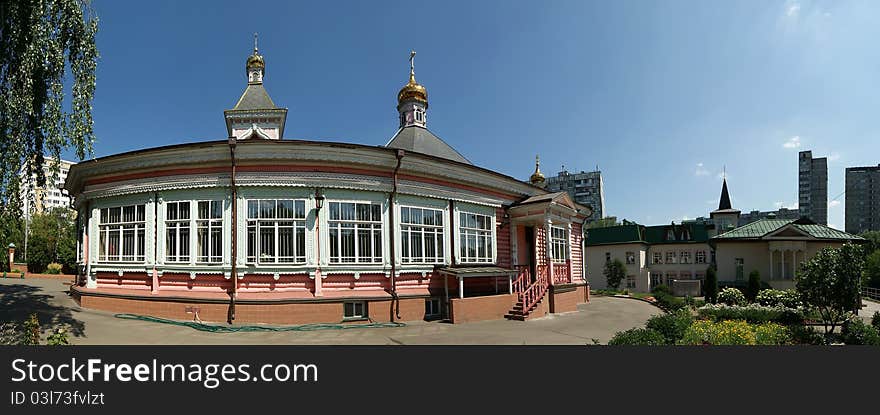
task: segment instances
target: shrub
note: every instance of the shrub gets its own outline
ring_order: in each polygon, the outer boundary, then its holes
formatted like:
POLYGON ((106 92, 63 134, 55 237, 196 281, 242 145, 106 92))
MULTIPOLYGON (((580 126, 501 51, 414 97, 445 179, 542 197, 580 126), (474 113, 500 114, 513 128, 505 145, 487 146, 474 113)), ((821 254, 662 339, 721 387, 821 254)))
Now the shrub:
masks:
POLYGON ((58 328, 52 334, 47 337, 47 345, 53 346, 64 345, 69 345, 69 341, 67 335, 66 330, 62 328, 58 328))
POLYGON ((880 334, 877 329, 864 323, 860 318, 856 317, 851 319, 844 323, 841 335, 841 340, 848 345, 880 345, 880 334))
POLYGON ((22 343, 20 344, 29 345, 39 345, 40 337, 40 330, 41 332, 39 321, 36 313, 32 313, 29 317, 23 324, 22 343))
POLYGON ((880 311, 875 311, 875 312, 872 317, 871 324, 875 329, 880 330, 880 311))
POLYGON ((749 275, 748 284, 746 291, 746 297, 749 302, 754 302, 756 297, 761 289, 761 279, 760 274, 757 270, 753 270, 749 275))
POLYGON ((697 310, 700 317, 710 319, 714 321, 733 320, 742 320, 752 323, 759 323, 774 322, 784 324, 801 324, 804 320, 804 313, 799 309, 780 307, 768 307, 755 304, 751 304, 746 306, 730 306, 722 304, 709 304, 701 307, 697 310))
POLYGON ((789 327, 792 336, 792 340, 795 344, 816 345, 821 345, 825 343, 824 336, 809 326, 799 325, 793 325, 789 327))
POLYGON ((665 340, 666 344, 676 344, 683 337, 685 332, 692 323, 694 319, 689 310, 684 309, 680 309, 672 313, 651 317, 647 322, 645 326, 647 329, 654 330, 661 334, 665 340))
POLYGON ((802 306, 799 294, 793 290, 784 290, 766 289, 759 292, 756 298, 756 302, 762 306, 796 308, 802 306))
POLYGON ((718 289, 717 280, 717 276, 716 271, 714 267, 708 267, 706 275, 704 289, 704 293, 705 301, 711 303, 715 303, 717 300, 718 289))
POLYGON ((717 297, 717 301, 731 306, 738 305, 742 305, 746 304, 746 299, 743 293, 738 289, 729 287, 725 288, 719 292, 717 297))
POLYGON ((655 295, 656 305, 668 312, 672 312, 686 307, 686 302, 682 299, 669 294, 659 293, 655 295))
POLYGON ((656 331, 651 329, 639 328, 635 328, 616 333, 614 337, 607 344, 613 346, 622 345, 665 345, 665 340, 663 335, 656 331))
POLYGON ((789 328, 776 323, 769 322, 754 326, 755 329, 756 345, 778 345, 791 344, 793 340, 792 334, 789 328))
POLYGON ((654 294, 663 294, 672 295, 672 290, 667 285, 663 284, 660 284, 652 288, 651 292, 654 294))
POLYGON ((752 345, 756 344, 755 332, 749 324, 744 321, 738 321, 732 320, 728 321, 716 322, 706 320, 702 320, 694 323, 687 329, 680 343, 687 345, 752 345))
POLYGON ((63 267, 60 263, 54 263, 54 262, 47 265, 46 272, 48 274, 61 274, 62 269, 63 267))

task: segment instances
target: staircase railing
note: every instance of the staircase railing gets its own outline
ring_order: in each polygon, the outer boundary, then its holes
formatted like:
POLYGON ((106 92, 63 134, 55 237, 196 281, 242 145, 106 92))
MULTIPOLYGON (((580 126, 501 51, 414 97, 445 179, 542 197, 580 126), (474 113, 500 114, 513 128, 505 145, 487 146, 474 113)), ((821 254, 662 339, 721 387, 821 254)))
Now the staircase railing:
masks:
POLYGON ((524 314, 528 314, 531 310, 543 297, 549 286, 549 277, 548 266, 544 265, 544 266, 539 265, 537 268, 537 275, 536 280, 527 287, 521 294, 521 300, 524 314))
POLYGON ((570 260, 568 260, 564 263, 553 263, 553 284, 566 284, 571 283, 571 269, 570 260))
POLYGON ((513 293, 520 294, 527 288, 530 283, 531 276, 530 275, 530 265, 517 265, 516 268, 518 271, 517 277, 513 283, 513 293))

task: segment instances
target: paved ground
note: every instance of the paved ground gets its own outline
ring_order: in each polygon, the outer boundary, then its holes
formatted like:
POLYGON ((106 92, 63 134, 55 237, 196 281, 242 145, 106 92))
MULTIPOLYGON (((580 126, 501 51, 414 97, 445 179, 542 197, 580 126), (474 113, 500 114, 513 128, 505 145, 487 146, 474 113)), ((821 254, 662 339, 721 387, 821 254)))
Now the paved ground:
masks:
POLYGON ((874 313, 880 311, 880 302, 875 301, 871 300, 863 299, 863 306, 860 310, 858 314, 865 322, 869 324, 871 323, 871 319, 874 313))
POLYGON ((185 327, 115 318, 112 313, 79 308, 66 293, 67 288, 61 281, 38 279, 0 279, 0 321, 22 320, 31 312, 38 312, 41 323, 66 324, 72 333, 71 340, 72 344, 592 344, 594 339, 605 344, 616 332, 643 325, 650 316, 661 313, 659 309, 642 301, 608 297, 594 297, 590 303, 578 306, 578 311, 523 322, 500 320, 453 325, 440 322, 412 322, 403 327, 313 331, 309 332, 264 332, 208 333, 185 327))

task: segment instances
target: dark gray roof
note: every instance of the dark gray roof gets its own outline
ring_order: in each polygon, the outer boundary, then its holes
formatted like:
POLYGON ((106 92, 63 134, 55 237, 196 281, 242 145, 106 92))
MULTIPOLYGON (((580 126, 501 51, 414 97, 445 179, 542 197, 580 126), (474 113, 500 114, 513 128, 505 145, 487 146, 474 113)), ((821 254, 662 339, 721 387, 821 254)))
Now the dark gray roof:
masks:
POLYGON ((410 126, 400 129, 395 135, 386 145, 386 147, 406 150, 420 153, 451 160, 464 163, 473 164, 441 139, 425 128, 417 126, 410 126))
POLYGON ((247 110, 274 109, 276 107, 262 84, 249 84, 238 101, 233 110, 247 110))

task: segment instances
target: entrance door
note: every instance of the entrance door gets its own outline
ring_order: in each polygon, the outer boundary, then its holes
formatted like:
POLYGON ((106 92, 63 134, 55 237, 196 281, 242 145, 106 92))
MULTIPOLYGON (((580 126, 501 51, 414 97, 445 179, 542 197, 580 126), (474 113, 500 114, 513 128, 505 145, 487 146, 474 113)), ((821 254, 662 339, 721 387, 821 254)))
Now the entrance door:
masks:
POLYGON ((528 262, 530 273, 531 282, 535 281, 537 277, 536 275, 535 250, 535 231, 533 226, 526 226, 525 229, 525 244, 527 248, 528 256, 528 262))

